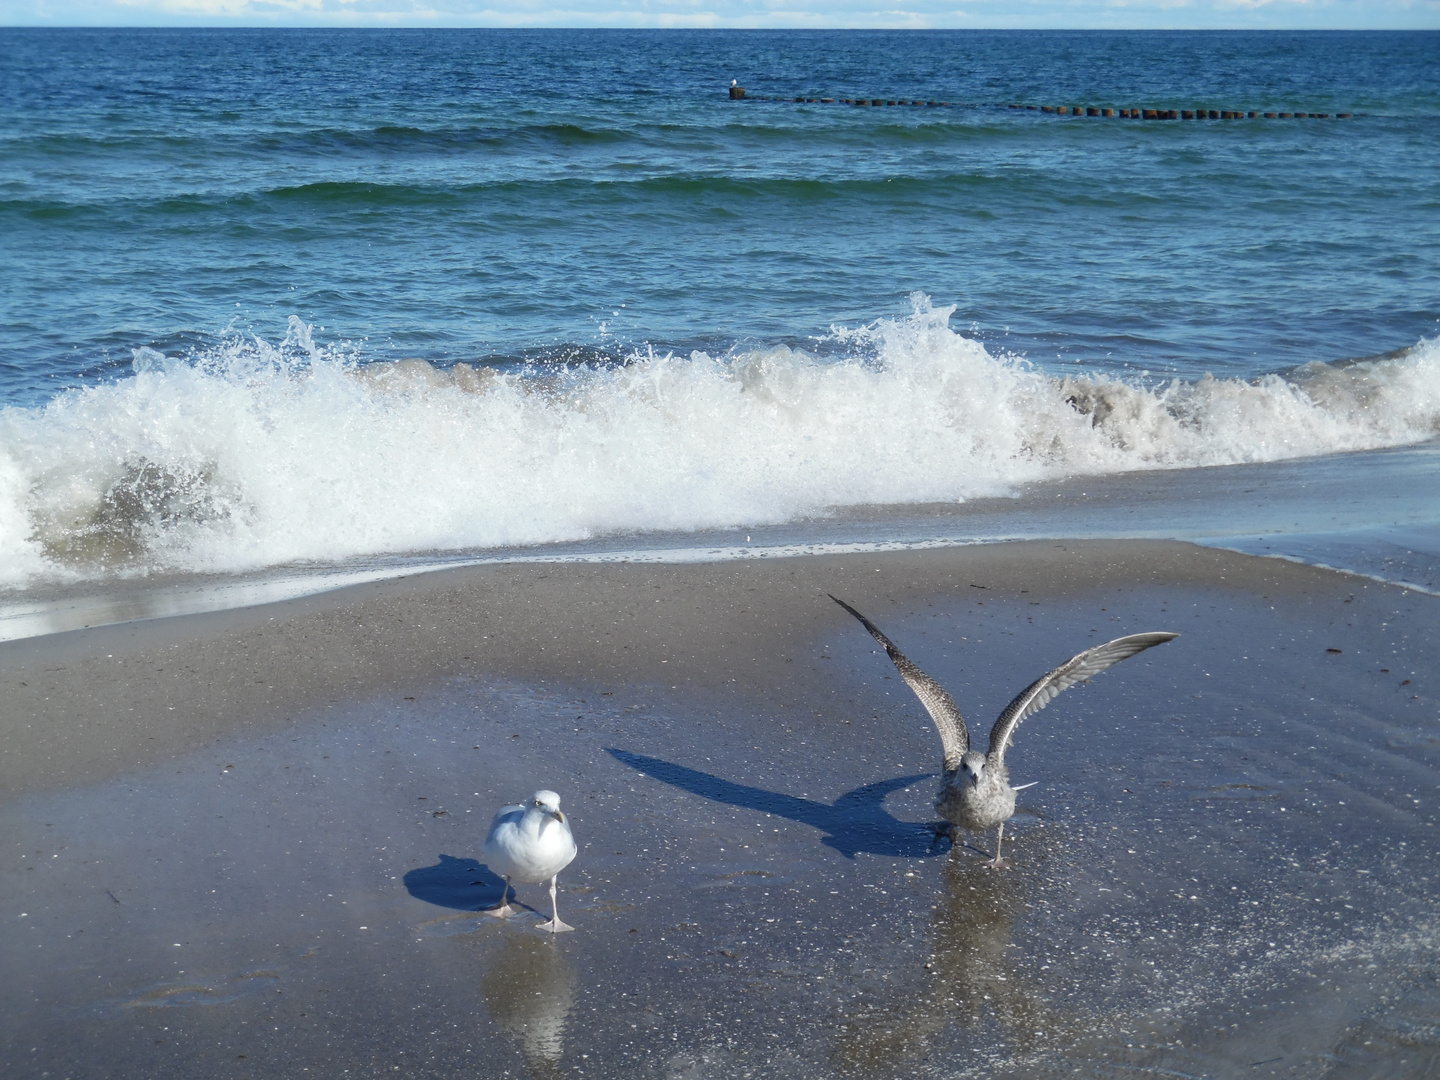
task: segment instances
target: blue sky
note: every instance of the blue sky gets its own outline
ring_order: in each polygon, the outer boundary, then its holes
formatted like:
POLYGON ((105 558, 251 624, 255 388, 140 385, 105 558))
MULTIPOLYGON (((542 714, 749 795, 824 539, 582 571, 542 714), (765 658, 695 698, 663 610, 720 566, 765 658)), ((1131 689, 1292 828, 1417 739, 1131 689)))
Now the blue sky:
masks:
POLYGON ((188 26, 193 25, 343 26, 481 26, 842 28, 847 27, 946 28, 1184 28, 1395 29, 1440 28, 1440 0, 0 0, 0 25, 188 26))

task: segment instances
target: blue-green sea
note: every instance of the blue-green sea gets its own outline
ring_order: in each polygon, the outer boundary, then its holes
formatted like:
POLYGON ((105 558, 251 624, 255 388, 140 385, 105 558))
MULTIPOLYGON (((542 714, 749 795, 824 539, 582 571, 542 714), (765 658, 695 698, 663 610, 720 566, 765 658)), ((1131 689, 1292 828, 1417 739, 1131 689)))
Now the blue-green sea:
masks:
MULTIPOLYGON (((537 545, 784 528, 801 541, 837 519, 1014 498, 1082 478, 1164 475, 1158 521, 1203 485, 1215 500, 1213 468, 1318 461, 1355 491, 1409 499, 1403 521, 1358 499, 1354 522, 1427 530, 1440 515, 1434 448, 1440 416, 1440 33, 55 30, 1 29, 0 34, 0 583, 11 588, 122 577, 473 556, 537 545), (1236 119, 1159 121, 1043 112, 1041 106, 1255 112, 1236 119), (1371 479, 1376 452, 1402 465, 1371 479)), ((1226 522, 1224 511, 1187 535, 1267 532, 1266 521, 1226 522)))

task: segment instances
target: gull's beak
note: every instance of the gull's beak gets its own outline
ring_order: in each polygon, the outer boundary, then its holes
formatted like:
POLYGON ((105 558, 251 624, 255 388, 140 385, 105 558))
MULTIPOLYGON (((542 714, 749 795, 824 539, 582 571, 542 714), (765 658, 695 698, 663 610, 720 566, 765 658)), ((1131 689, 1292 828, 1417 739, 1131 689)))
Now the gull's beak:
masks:
POLYGON ((565 825, 566 821, 565 816, 563 812, 557 808, 552 812, 553 816, 561 823, 565 825))

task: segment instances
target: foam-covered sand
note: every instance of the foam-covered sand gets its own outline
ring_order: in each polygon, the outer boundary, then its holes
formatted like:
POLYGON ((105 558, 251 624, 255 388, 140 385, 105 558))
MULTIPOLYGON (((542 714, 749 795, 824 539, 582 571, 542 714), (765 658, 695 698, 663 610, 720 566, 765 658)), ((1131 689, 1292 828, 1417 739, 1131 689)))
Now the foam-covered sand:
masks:
MULTIPOLYGON (((1436 598, 1321 570, 1174 543, 1070 541, 702 565, 493 565, 373 583, 280 604, 0 644, 0 834, 11 838, 4 862, 0 1063, 15 1076, 374 1075, 1070 1075, 1423 1076, 1440 1065, 1433 1025, 1440 947, 1433 893, 1440 728, 1433 674, 1440 624, 1436 598), (1006 874, 985 871, 977 854, 933 849, 927 830, 939 739, 885 658, 825 592, 851 600, 953 692, 980 737, 1015 690, 1085 646, 1127 632, 1167 628, 1183 635, 1066 694, 1020 729, 1010 766, 1024 792, 1006 874), (560 791, 582 847, 559 900, 577 933, 546 941, 530 916, 505 926, 475 913, 499 895, 479 849, 492 811, 542 785, 560 791)), ((539 908, 543 891, 522 886, 518 899, 539 908)))

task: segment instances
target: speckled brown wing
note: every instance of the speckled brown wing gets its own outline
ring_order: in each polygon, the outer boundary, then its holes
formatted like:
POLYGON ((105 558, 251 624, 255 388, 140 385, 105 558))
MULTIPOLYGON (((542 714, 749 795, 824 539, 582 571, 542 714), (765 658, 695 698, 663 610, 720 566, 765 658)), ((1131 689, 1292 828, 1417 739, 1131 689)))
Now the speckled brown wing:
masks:
POLYGON ((1179 634, 1167 632, 1152 632, 1126 636, 1110 641, 1081 653, 1034 682, 1017 696, 1003 711, 992 728, 987 757, 992 764, 1003 763, 1005 749, 1012 743, 1014 731, 1021 721, 1039 711, 1063 691, 1102 672, 1123 660, 1153 646, 1172 640, 1179 634))
POLYGON ((943 766, 946 771, 954 771, 960 767, 961 760, 969 746, 968 732, 964 719, 950 694, 935 680, 904 656, 878 628, 854 608, 833 596, 829 597, 855 617, 884 648, 904 680, 917 695, 934 722, 940 735, 943 749, 943 766))

